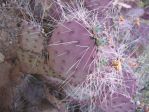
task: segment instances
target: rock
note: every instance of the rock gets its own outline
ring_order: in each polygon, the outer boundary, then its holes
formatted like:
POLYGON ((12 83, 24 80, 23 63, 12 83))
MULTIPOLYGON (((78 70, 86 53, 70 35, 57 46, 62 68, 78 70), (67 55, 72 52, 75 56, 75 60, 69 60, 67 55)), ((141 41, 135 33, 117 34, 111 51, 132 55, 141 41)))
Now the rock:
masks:
POLYGON ((5 57, 0 51, 0 63, 4 62, 5 57))

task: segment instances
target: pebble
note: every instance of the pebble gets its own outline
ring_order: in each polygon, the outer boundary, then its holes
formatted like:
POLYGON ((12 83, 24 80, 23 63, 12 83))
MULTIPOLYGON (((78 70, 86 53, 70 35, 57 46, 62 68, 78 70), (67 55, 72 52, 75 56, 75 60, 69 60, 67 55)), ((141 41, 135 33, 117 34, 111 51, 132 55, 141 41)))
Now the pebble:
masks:
POLYGON ((0 51, 0 63, 4 62, 5 57, 0 51))

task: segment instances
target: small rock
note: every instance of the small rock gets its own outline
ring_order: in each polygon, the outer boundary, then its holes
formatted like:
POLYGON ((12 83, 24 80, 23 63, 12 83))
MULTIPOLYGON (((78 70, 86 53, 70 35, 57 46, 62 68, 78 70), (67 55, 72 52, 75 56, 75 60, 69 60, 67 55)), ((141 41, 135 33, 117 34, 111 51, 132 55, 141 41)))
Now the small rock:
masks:
POLYGON ((149 112, 149 106, 147 105, 145 105, 144 108, 144 112, 149 112))
POLYGON ((0 63, 4 62, 5 57, 0 51, 0 63))

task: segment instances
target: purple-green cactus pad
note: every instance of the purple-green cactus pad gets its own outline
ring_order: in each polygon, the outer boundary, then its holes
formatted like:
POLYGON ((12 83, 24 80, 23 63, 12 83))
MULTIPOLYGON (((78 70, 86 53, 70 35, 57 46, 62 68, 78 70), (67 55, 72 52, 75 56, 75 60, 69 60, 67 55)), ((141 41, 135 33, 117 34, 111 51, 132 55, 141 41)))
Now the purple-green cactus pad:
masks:
POLYGON ((35 24, 36 23, 31 22, 23 21, 22 26, 22 30, 21 34, 20 45, 22 49, 36 53, 37 53, 41 54, 43 47, 43 43, 44 39, 41 33, 41 29, 40 26, 35 24))
POLYGON ((149 20, 149 6, 145 8, 145 12, 143 16, 144 19, 149 20))
POLYGON ((106 8, 106 5, 107 7, 110 2, 111 1, 113 0, 85 0, 85 6, 90 10, 100 10, 106 8))
POLYGON ((74 21, 69 21, 71 22, 66 22, 62 25, 58 25, 58 26, 54 31, 50 41, 48 50, 50 55, 50 63, 53 68, 56 72, 60 74, 64 77, 69 80, 72 85, 76 85, 81 83, 85 80, 86 76, 86 75, 90 74, 93 70, 93 66, 92 65, 96 51, 96 46, 93 38, 91 38, 89 33, 81 23, 74 21))
POLYGON ((116 94, 114 94, 112 98, 109 98, 109 100, 105 100, 108 102, 103 102, 102 104, 98 104, 101 105, 102 110, 104 110, 104 112, 135 112, 135 105, 133 101, 130 101, 132 100, 118 93, 116 94))

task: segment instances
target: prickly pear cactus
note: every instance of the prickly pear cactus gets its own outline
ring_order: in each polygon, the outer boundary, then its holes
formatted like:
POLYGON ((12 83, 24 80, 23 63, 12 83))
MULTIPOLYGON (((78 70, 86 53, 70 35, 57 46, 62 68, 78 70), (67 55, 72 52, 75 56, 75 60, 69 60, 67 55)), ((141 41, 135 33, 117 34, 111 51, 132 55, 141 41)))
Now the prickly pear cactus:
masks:
MULTIPOLYGON (((13 63, 12 65, 17 64, 16 72, 20 73, 20 72, 32 74, 40 74, 46 83, 58 86, 63 89, 66 95, 66 100, 63 99, 69 106, 65 108, 65 104, 59 105, 58 111, 69 111, 76 112, 74 111, 89 112, 134 112, 136 107, 134 97, 138 91, 142 91, 136 99, 142 100, 146 103, 148 103, 148 77, 144 77, 148 74, 148 59, 144 62, 140 62, 140 55, 144 58, 143 53, 148 51, 144 51, 149 42, 148 33, 149 28, 145 21, 141 21, 140 17, 147 21, 148 17, 148 7, 143 9, 143 7, 139 8, 137 6, 136 0, 69 0, 18 0, 13 3, 17 6, 17 10, 21 8, 20 14, 22 22, 20 29, 16 26, 17 19, 5 29, 7 21, 1 22, 0 26, 3 30, 0 30, 0 49, 0 67, 1 65, 0 75, 8 74, 7 68, 3 69, 7 62, 13 63), (74 103, 78 104, 75 109, 72 109, 74 103), (141 83, 136 79, 142 79, 141 83), (145 74, 143 78, 138 75, 141 75, 145 74), (7 38, 9 33, 11 38, 7 38), (10 29, 14 29, 11 33, 10 29), (12 58, 16 60, 9 59, 12 58), (16 33, 12 33, 16 31, 16 33), (138 88, 137 82, 139 86, 138 88)), ((5 20, 3 17, 7 20, 12 17, 3 14, 0 19, 5 20)), ((53 101, 56 105, 59 101, 51 96, 53 101)), ((0 82, 0 85, 5 85, 6 82, 0 82)), ((0 8, 1 13, 2 9, 6 9, 8 8, 0 8)), ((4 77, 0 77, 1 81, 4 77)), ((15 77, 15 72, 13 74, 15 77)))
POLYGON ((20 40, 20 45, 23 50, 30 51, 36 53, 41 54, 44 47, 44 45, 43 47, 44 39, 41 33, 41 29, 40 26, 35 24, 36 23, 24 21, 22 24, 22 31, 21 36, 22 36, 20 40))
POLYGON ((134 112, 135 110, 135 105, 132 100, 131 102, 130 99, 120 94, 116 94, 112 97, 114 98, 110 100, 112 101, 108 100, 110 102, 108 102, 108 107, 106 107, 107 104, 102 103, 104 104, 102 104, 102 109, 106 112, 110 111, 113 112, 128 112, 126 111, 134 112))
POLYGON ((71 84, 76 85, 81 83, 84 81, 87 74, 92 73, 93 69, 92 65, 93 61, 96 51, 95 52, 96 48, 95 41, 94 39, 90 37, 90 35, 87 31, 81 24, 74 21, 70 21, 65 23, 64 24, 57 27, 54 32, 49 43, 49 49, 48 49, 50 56, 50 60, 51 66, 56 72, 60 74, 67 79, 71 80, 70 83, 73 83, 71 84))
POLYGON ((145 8, 145 12, 143 16, 143 19, 149 20, 149 6, 145 8))
MULTIPOLYGON (((40 26, 35 24, 36 23, 24 21, 22 24, 22 31, 20 39, 20 47, 18 51, 17 50, 19 61, 20 61, 21 69, 24 72, 35 74, 51 74, 51 68, 49 68, 46 62, 45 56, 44 49, 44 38, 41 33, 41 29, 40 26)), ((47 59, 49 57, 47 56, 46 56, 47 59)))
POLYGON ((139 90, 137 96, 136 94, 136 99, 144 103, 149 104, 149 75, 148 77, 149 71, 149 67, 145 65, 149 62, 148 57, 149 55, 147 51, 148 51, 149 47, 148 44, 147 46, 142 54, 142 55, 139 56, 138 61, 140 63, 140 67, 136 70, 136 74, 137 72, 139 79, 140 77, 139 84, 139 90), (142 75, 139 75, 140 74, 142 75))
POLYGON ((51 1, 51 4, 49 10, 49 14, 52 19, 57 19, 55 20, 60 19, 62 11, 61 12, 60 5, 57 4, 59 3, 55 1, 51 1))
POLYGON ((49 44, 48 50, 50 55, 49 62, 54 71, 59 74, 66 79, 64 83, 70 83, 70 88, 66 90, 67 95, 76 100, 83 102, 93 100, 96 106, 101 108, 107 112, 110 110, 114 112, 121 110, 121 112, 125 112, 127 110, 133 111, 135 107, 133 103, 131 103, 131 97, 135 94, 136 88, 136 83, 135 79, 134 74, 129 71, 125 68, 122 68, 122 60, 114 54, 119 55, 115 49, 115 45, 113 44, 111 39, 109 35, 106 35, 104 31, 102 32, 100 36, 97 34, 98 28, 93 29, 89 30, 86 26, 79 21, 72 20, 74 21, 64 22, 62 25, 58 25, 54 31, 49 44), (116 97, 116 102, 124 107, 113 108, 117 104, 112 103, 116 97), (108 105, 106 109, 104 105, 108 105), (109 96, 111 98, 106 98, 109 96))
POLYGON ((92 11, 96 10, 100 11, 98 10, 103 10, 106 5, 107 7, 112 0, 103 0, 105 1, 99 0, 85 0, 84 2, 86 7, 90 10, 94 10, 92 11))
POLYGON ((21 50, 16 51, 18 52, 18 57, 19 59, 22 72, 28 73, 39 74, 37 73, 42 74, 48 74, 50 69, 49 68, 48 66, 47 68, 47 64, 44 64, 44 58, 39 55, 29 52, 24 51, 20 49, 21 50))

